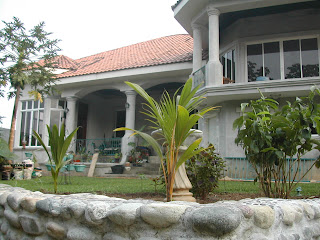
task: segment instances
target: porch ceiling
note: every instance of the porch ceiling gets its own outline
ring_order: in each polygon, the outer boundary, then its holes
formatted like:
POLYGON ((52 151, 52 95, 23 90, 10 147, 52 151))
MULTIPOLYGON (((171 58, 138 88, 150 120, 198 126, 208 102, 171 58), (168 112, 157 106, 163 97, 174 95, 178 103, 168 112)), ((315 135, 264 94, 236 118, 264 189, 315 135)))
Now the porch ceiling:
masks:
POLYGON ((250 17, 254 17, 275 14, 282 14, 298 10, 309 9, 319 9, 320 7, 320 1, 312 1, 308 2, 305 2, 289 4, 275 6, 260 8, 246 10, 234 12, 230 12, 221 14, 220 19, 220 30, 222 30, 226 28, 236 21, 242 18, 250 17))
POLYGON ((320 8, 320 1, 312 0, 241 0, 216 0, 212 1, 208 0, 185 0, 178 3, 174 10, 176 20, 181 24, 190 35, 193 35, 191 23, 195 22, 204 26, 208 26, 208 16, 205 8, 210 2, 220 10, 220 30, 224 29, 239 19, 247 17, 261 16, 278 13, 284 13, 297 10, 320 8))

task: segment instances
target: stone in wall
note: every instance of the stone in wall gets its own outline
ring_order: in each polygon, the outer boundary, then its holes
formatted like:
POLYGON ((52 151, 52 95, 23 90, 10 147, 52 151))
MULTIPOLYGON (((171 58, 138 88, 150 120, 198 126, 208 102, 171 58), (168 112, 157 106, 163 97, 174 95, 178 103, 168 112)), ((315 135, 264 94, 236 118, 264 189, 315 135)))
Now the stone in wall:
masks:
POLYGON ((206 233, 215 237, 219 237, 232 232, 239 226, 242 219, 243 215, 240 209, 234 206, 230 205, 219 205, 221 206, 204 207, 193 212, 192 217, 193 228, 197 231, 201 233, 206 233))

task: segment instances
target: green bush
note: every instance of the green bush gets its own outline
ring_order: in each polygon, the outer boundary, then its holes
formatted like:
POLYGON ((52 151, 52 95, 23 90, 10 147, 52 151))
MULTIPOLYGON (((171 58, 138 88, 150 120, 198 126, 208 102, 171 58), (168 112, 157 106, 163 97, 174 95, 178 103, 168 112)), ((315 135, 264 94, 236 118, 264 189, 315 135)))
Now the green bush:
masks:
POLYGON ((204 200, 207 198, 208 194, 218 187, 218 181, 223 175, 225 164, 224 160, 216 153, 214 147, 211 143, 207 149, 203 149, 200 153, 196 155, 186 162, 186 166, 187 174, 189 178, 192 185, 192 191, 196 197, 199 197, 204 200))
POLYGON ((261 98, 257 100, 252 100, 248 103, 241 103, 242 116, 234 121, 234 129, 238 129, 238 134, 235 143, 242 146, 245 152, 247 158, 252 165, 257 175, 255 181, 259 182, 260 186, 266 197, 285 198, 289 197, 290 193, 309 171, 311 170, 314 165, 320 167, 320 156, 318 156, 314 164, 307 169, 301 178, 298 173, 301 169, 302 164, 301 159, 305 154, 313 150, 320 151, 320 141, 312 137, 313 131, 320 135, 320 106, 319 101, 320 89, 313 87, 310 93, 307 97, 296 98, 292 103, 288 101, 282 108, 278 108, 279 104, 276 100, 266 98, 261 94, 261 98))

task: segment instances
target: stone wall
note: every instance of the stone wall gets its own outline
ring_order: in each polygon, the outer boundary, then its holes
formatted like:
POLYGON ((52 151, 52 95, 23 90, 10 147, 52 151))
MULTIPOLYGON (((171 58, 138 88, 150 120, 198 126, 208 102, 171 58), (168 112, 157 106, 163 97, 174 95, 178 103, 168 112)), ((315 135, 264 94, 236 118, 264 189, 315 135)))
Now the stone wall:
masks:
POLYGON ((246 199, 239 201, 229 201, 203 205, 195 203, 177 202, 166 203, 147 200, 127 200, 90 194, 54 195, 32 192, 19 188, 14 188, 7 185, 0 185, 0 239, 21 240, 40 240, 57 239, 80 240, 138 239, 142 240, 169 239, 181 240, 190 239, 267 240, 277 240, 320 239, 320 199, 298 200, 287 200, 262 198, 256 199, 246 199))

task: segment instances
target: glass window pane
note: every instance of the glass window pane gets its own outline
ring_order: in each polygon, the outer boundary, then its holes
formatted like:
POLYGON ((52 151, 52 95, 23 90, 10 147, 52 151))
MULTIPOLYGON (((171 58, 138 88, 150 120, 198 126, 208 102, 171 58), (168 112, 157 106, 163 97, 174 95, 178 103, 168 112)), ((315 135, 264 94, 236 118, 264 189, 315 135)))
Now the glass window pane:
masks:
POLYGON ((22 112, 21 121, 20 137, 20 146, 22 146, 22 141, 24 140, 25 134, 25 122, 26 112, 22 112))
MULTIPOLYGON (((33 114, 32 128, 32 134, 34 130, 35 131, 38 132, 38 116, 39 112, 38 111, 34 111, 33 114)), ((36 139, 33 135, 33 133, 32 135, 32 138, 31 145, 34 146, 36 145, 36 139)))
POLYGON ((26 108, 26 102, 24 100, 22 103, 22 110, 25 110, 26 108))
POLYGON ((225 55, 221 57, 221 61, 223 68, 223 75, 225 78, 226 75, 225 66, 226 68, 225 63, 225 55))
POLYGON ((34 109, 37 109, 38 107, 38 105, 39 101, 34 101, 34 109))
POLYGON ((40 102, 40 108, 44 108, 44 102, 40 102))
POLYGON ((27 107, 28 109, 32 109, 32 102, 34 101, 27 101, 27 107))
POLYGON ((231 74, 232 58, 232 53, 231 51, 227 53, 227 60, 226 58, 227 62, 227 75, 226 77, 230 79, 231 79, 231 74))
POLYGON ((283 43, 284 51, 284 67, 285 77, 286 79, 295 78, 301 78, 300 52, 299 41, 300 40, 292 40, 288 41, 284 41, 283 43))
POLYGON ((279 42, 273 42, 269 43, 265 43, 264 46, 264 75, 265 77, 269 77, 270 80, 279 79, 281 78, 280 69, 280 51, 279 42))
MULTIPOLYGON (((44 128, 43 124, 44 112, 43 110, 40 110, 39 113, 38 127, 38 131, 37 131, 41 138, 42 138, 43 134, 43 126, 44 128)), ((37 146, 40 146, 40 144, 41 143, 37 142, 37 146)))
POLYGON ((235 50, 232 50, 232 78, 230 79, 235 80, 235 50))
POLYGON ((262 76, 263 63, 262 54, 262 44, 257 44, 253 45, 248 45, 247 48, 247 56, 248 76, 248 82, 255 81, 258 76, 262 76))
POLYGON ((29 146, 30 142, 29 144, 30 131, 31 117, 31 112, 27 112, 26 119, 26 123, 25 134, 26 146, 29 146))
POLYGON ((301 40, 301 51, 302 63, 303 77, 310 77, 319 76, 319 65, 318 46, 317 39, 315 38, 313 39, 305 39, 301 40))
POLYGON ((65 107, 65 101, 61 100, 59 100, 59 109, 64 109, 65 107))

